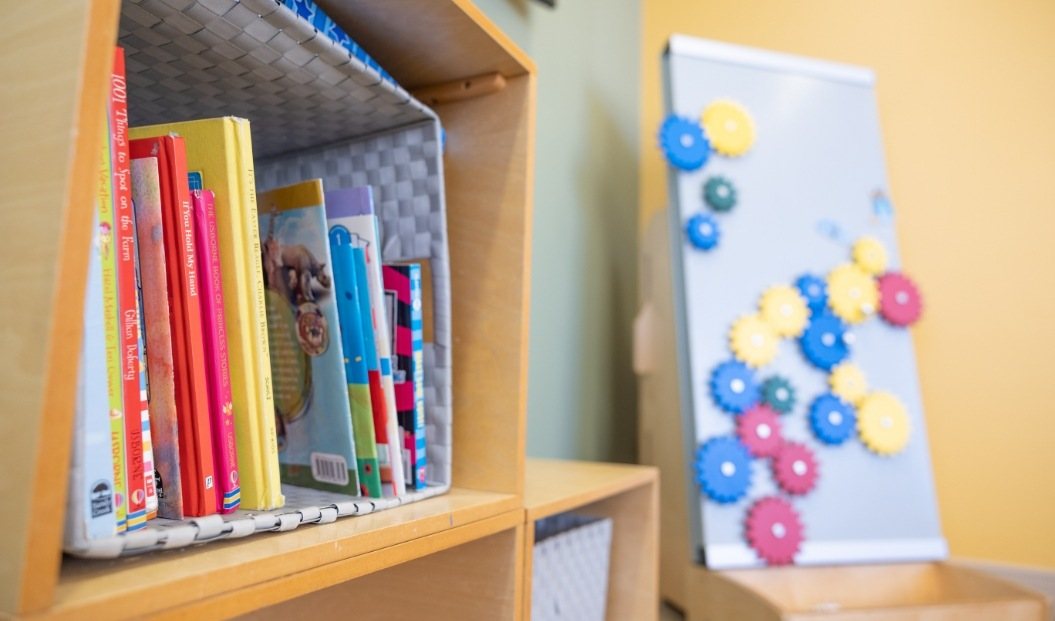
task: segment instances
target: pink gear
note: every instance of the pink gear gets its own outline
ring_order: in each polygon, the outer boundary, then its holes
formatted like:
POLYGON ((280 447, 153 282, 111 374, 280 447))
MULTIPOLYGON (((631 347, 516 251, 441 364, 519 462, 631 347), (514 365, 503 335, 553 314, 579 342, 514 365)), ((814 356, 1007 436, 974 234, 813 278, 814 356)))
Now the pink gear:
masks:
POLYGON ((919 318, 922 312, 922 300, 918 288, 910 278, 898 272, 889 272, 878 278, 878 286, 880 294, 879 312, 883 319, 895 326, 904 327, 915 323, 919 318))
POLYGON ((812 451, 803 444, 792 442, 786 442, 779 450, 772 461, 772 469, 773 475, 781 489, 790 494, 800 495, 808 493, 815 487, 818 474, 817 469, 817 462, 812 451))
POLYGON ((762 458, 774 456, 780 448, 783 443, 778 414, 771 408, 762 403, 753 407, 736 419, 738 437, 753 456, 762 458))
POLYGON ((749 544, 768 565, 784 565, 792 563, 803 539, 803 526, 797 513, 788 501, 774 496, 760 498, 748 509, 745 525, 745 535, 749 544))

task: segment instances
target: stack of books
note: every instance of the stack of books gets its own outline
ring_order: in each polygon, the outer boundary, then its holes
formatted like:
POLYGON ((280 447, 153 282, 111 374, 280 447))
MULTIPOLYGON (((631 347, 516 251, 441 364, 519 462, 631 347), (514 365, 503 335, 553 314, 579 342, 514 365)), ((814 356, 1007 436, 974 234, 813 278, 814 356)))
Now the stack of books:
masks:
POLYGON ((327 188, 316 178, 256 194, 249 121, 229 117, 129 128, 123 51, 116 49, 100 157, 95 226, 88 273, 66 536, 68 550, 84 549, 92 541, 144 528, 152 518, 172 519, 281 508, 283 483, 357 496, 396 497, 425 487, 425 410, 422 351, 422 264, 381 265, 379 225, 370 188, 327 188))

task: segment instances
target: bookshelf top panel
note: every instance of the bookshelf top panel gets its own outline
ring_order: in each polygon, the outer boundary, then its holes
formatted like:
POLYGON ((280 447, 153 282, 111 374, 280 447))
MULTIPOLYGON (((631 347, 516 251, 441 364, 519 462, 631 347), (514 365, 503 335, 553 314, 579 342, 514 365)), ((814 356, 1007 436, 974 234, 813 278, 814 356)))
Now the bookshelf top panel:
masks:
POLYGON ((658 472, 654 467, 637 465, 545 459, 532 458, 527 460, 524 496, 524 503, 528 520, 536 520, 580 507, 658 481, 658 472))
POLYGON ((132 126, 223 116, 238 116, 251 120, 255 156, 266 157, 371 134, 435 117, 433 113, 400 87, 276 0, 126 0, 122 3, 118 43, 126 50, 129 91, 129 110, 132 126))

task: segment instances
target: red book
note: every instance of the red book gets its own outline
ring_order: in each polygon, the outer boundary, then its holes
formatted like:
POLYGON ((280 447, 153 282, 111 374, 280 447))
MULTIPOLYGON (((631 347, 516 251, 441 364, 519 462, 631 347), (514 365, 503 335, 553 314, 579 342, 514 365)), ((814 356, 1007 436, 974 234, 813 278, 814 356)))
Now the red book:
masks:
POLYGON ((120 321, 119 341, 121 356, 121 373, 124 413, 127 487, 127 527, 130 531, 142 528, 146 525, 146 496, 142 428, 142 413, 145 408, 140 392, 140 367, 138 293, 136 282, 136 236, 131 195, 131 179, 128 137, 127 92, 123 49, 115 48, 109 103, 112 177, 117 266, 118 306, 120 321))
POLYGON ((224 316, 224 300, 215 208, 215 194, 209 190, 193 190, 192 194, 200 277, 202 288, 200 298, 204 334, 215 467, 217 473, 216 496, 221 513, 231 513, 240 506, 240 492, 234 421, 233 401, 229 370, 228 348, 224 316))
POLYGON ((157 157, 162 203, 162 222, 169 293, 170 324, 178 430, 181 487, 185 515, 195 517, 217 513, 217 503, 204 342, 197 255, 184 142, 178 135, 131 140, 131 154, 134 159, 157 157))

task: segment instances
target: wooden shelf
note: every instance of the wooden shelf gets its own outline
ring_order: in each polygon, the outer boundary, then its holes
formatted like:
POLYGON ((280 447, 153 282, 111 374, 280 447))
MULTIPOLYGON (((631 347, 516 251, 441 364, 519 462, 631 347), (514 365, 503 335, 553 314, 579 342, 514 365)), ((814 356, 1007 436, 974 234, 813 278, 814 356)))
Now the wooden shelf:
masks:
MULTIPOLYGON (((202 600, 224 600, 279 578, 285 579, 282 591, 287 598, 329 586, 325 581, 298 580, 298 576, 325 566, 328 580, 352 578, 394 564, 372 559, 358 563, 357 567, 338 570, 335 563, 361 560, 368 554, 382 550, 399 548, 399 563, 437 551, 436 535, 446 535, 443 541, 467 541, 519 522, 519 499, 514 495, 454 489, 448 494, 401 507, 359 517, 340 519, 327 525, 305 525, 291 532, 255 535, 246 539, 212 543, 190 548, 107 561, 67 559, 63 566, 51 615, 60 618, 114 618, 159 612, 187 606, 202 607, 202 600)), ((243 602, 246 610, 265 605, 266 598, 243 602)))
POLYGON ((613 522, 612 545, 610 560, 607 618, 641 620, 654 619, 658 613, 659 480, 657 468, 646 466, 556 460, 528 459, 526 466, 524 505, 525 524, 524 619, 530 619, 532 561, 536 520, 569 511, 595 517, 611 518, 613 522))

